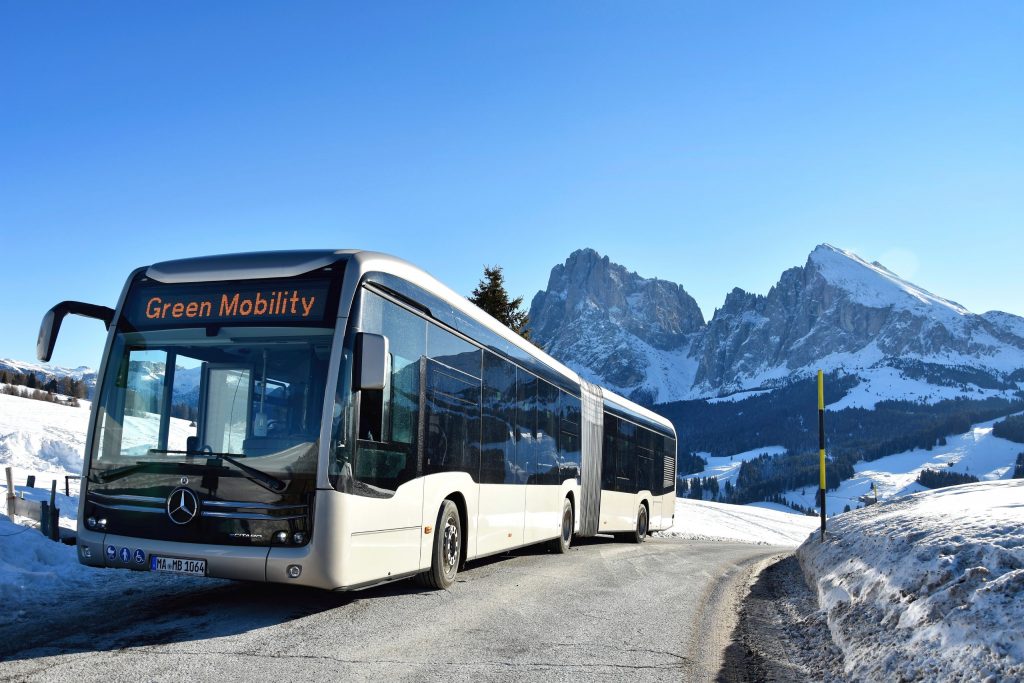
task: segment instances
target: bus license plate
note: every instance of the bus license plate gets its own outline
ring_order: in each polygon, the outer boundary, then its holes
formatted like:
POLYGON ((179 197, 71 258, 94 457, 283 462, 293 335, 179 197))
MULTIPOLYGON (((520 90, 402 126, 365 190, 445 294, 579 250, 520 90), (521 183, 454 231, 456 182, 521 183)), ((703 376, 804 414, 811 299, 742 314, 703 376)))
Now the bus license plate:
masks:
POLYGON ((206 572, 206 560, 200 560, 169 557, 151 556, 150 563, 152 571, 166 572, 201 576, 205 576, 206 572))

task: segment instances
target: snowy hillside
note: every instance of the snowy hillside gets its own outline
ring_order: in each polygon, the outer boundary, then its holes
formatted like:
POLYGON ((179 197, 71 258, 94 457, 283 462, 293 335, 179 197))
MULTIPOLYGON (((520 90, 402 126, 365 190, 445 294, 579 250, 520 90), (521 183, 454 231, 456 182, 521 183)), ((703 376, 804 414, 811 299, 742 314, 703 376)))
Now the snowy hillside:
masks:
POLYGON ((19 374, 32 374, 44 382, 56 378, 68 377, 84 382, 89 397, 93 396, 96 380, 96 371, 83 365, 77 368, 67 368, 46 363, 29 362, 3 358, 0 362, 0 372, 5 372, 19 374))
POLYGON ((784 453, 786 449, 780 446, 768 446, 726 456, 716 457, 706 452, 699 452, 695 454, 705 459, 709 465, 702 471, 694 474, 686 475, 686 478, 697 477, 703 478, 712 477, 716 478, 720 487, 724 487, 726 483, 735 485, 742 463, 764 454, 774 455, 784 453))
POLYGON ((799 548, 798 556, 807 580, 816 590, 821 608, 825 611, 833 640, 843 653, 846 675, 850 680, 1017 681, 1024 679, 1024 600, 1024 480, 982 482, 926 492, 845 514, 832 521, 824 544, 814 535, 799 548))
MULTIPOLYGON (((871 487, 873 482, 880 501, 925 490, 916 480, 922 469, 929 469, 970 474, 983 481, 1011 479, 1016 455, 1024 451, 1024 445, 994 436, 991 431, 996 420, 974 425, 967 433, 947 438, 946 446, 935 446, 932 450, 916 449, 868 462, 860 462, 854 466, 856 474, 853 478, 843 481, 838 489, 827 494, 827 509, 836 514, 848 505, 855 510, 863 497, 872 495, 871 487)), ((789 491, 784 494, 786 500, 811 508, 816 507, 816 488, 807 487, 799 490, 789 491)))

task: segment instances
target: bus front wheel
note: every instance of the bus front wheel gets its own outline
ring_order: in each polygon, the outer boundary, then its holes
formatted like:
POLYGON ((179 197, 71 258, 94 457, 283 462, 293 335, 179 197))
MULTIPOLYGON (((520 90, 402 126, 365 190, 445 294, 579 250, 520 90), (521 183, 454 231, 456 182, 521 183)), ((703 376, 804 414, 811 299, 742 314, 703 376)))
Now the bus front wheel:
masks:
POLYGON ((446 499, 441 506, 434 531, 435 535, 433 544, 431 568, 417 577, 423 585, 436 589, 447 589, 454 583, 460 562, 461 554, 462 532, 461 521, 457 507, 453 501, 446 499))

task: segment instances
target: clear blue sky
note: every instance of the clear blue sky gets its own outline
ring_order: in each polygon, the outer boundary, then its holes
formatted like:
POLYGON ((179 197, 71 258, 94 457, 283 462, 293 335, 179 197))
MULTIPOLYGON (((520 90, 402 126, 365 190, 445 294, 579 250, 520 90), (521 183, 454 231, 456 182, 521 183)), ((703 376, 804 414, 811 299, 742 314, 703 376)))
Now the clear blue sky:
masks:
MULTIPOLYGON (((450 3, 4 3, 0 5, 0 273, 0 356, 31 360, 39 318, 49 306, 67 297, 112 305, 132 267, 170 258, 244 250, 317 247, 368 248, 391 252, 415 262, 465 294, 472 290, 485 264, 504 265, 511 291, 530 299, 571 251, 588 245, 642 274, 681 282, 709 316, 734 285, 762 294, 822 241, 848 248, 980 313, 994 308, 1024 315, 1021 259, 1024 252, 1024 4, 1019 2, 781 3, 670 2, 450 3)), ((97 365, 102 325, 71 320, 59 342, 54 363, 97 365)))

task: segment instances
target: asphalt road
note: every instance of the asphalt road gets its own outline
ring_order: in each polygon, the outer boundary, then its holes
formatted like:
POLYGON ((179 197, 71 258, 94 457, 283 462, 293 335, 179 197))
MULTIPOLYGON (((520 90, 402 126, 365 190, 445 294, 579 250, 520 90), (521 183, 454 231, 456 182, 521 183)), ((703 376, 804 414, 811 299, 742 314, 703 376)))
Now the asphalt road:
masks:
POLYGON ((57 613, 0 630, 0 680, 123 681, 287 681, 306 680, 471 681, 715 680, 734 626, 737 608, 755 569, 785 550, 773 547, 654 538, 638 546, 599 538, 580 543, 565 556, 530 549, 469 564, 450 591, 427 591, 408 581, 355 593, 337 594, 307 589, 213 581, 174 587, 161 595, 132 590, 118 595, 89 594, 57 613))

